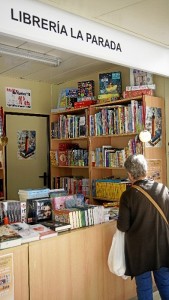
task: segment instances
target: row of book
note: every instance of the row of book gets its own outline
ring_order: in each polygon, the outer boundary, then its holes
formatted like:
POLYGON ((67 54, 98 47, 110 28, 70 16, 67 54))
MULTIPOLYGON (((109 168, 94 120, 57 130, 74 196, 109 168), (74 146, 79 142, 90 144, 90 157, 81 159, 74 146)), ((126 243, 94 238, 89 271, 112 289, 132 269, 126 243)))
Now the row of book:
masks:
POLYGON ((9 200, 4 200, 0 202, 0 225, 4 224, 4 219, 7 218, 9 223, 18 222, 22 222, 26 221, 26 203, 25 201, 9 200))
POLYGON ((71 195, 74 194, 83 194, 85 197, 89 195, 89 178, 85 178, 81 176, 55 176, 57 177, 53 177, 53 187, 57 189, 62 188, 67 191, 67 193, 71 195))
POLYGON ((86 116, 84 115, 67 115, 61 114, 58 118, 58 120, 54 122, 51 123, 51 137, 54 138, 61 139, 68 138, 72 138, 83 137, 87 135, 87 125, 86 116))
POLYGON ((65 223, 70 223, 71 225, 71 229, 75 229, 88 226, 99 224, 105 222, 104 213, 104 207, 101 205, 97 206, 93 205, 85 205, 87 206, 66 209, 62 209, 54 210, 54 219, 55 221, 59 221, 65 223))
POLYGON ((93 151, 92 156, 93 165, 97 167, 105 167, 122 168, 124 167, 124 163, 126 159, 129 155, 136 154, 142 154, 143 152, 142 144, 139 139, 137 135, 135 138, 129 140, 128 142, 128 146, 127 146, 123 148, 115 148, 110 145, 103 145, 102 147, 98 147, 93 151))
POLYGON ((67 149, 65 150, 60 150, 50 151, 51 164, 53 163, 54 166, 88 166, 88 150, 86 149, 67 149))
POLYGON ((143 112, 143 108, 141 102, 136 100, 130 100, 132 101, 128 104, 124 105, 117 105, 111 106, 104 108, 100 108, 100 110, 93 115, 89 115, 89 132, 90 136, 94 136, 120 134, 140 132, 142 130, 144 122, 143 112))

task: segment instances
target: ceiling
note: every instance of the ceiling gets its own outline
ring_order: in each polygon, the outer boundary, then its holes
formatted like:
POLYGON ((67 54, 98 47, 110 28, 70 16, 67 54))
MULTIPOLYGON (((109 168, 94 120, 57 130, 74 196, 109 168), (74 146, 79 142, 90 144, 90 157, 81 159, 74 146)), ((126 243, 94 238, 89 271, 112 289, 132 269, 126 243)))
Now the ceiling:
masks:
MULTIPOLYGON (((102 1, 94 0, 93 1, 89 0, 39 0, 39 1, 58 8, 94 21, 141 38, 162 46, 169 48, 169 0, 106 0, 102 1)), ((104 69, 111 68, 112 64, 96 60, 86 57, 62 51, 17 39, 14 39, 6 36, 0 35, 0 43, 6 45, 29 50, 45 54, 49 54, 61 58, 62 62, 59 67, 51 67, 39 62, 35 62, 25 59, 2 54, 0 56, 0 75, 15 78, 20 78, 54 84, 60 84, 73 79, 75 80, 90 73, 102 71, 104 69)))

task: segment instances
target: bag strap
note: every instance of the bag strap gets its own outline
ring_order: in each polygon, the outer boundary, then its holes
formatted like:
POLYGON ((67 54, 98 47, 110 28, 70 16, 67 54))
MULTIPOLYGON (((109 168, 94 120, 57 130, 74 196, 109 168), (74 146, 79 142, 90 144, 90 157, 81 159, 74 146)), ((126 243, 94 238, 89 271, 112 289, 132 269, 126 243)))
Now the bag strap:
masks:
POLYGON ((151 202, 156 208, 159 212, 167 224, 169 224, 167 220, 165 215, 164 214, 164 213, 160 207, 159 206, 149 194, 143 189, 139 186, 135 185, 132 185, 132 187, 143 193, 151 202))

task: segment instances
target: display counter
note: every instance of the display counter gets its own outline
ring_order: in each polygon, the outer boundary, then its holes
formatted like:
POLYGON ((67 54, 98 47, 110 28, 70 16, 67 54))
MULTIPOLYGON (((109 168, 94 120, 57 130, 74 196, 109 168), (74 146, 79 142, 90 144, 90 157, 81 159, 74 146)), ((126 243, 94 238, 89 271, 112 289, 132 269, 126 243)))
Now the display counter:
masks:
POLYGON ((28 300, 29 298, 29 294, 28 263, 28 243, 23 245, 3 250, 0 250, 0 299, 9 300, 7 299, 24 300, 28 300))
POLYGON ((34 242, 29 244, 29 269, 30 299, 33 300, 90 300, 127 300, 137 295, 136 294, 135 282, 129 278, 124 280, 110 273, 107 264, 107 259, 113 235, 116 228, 116 221, 112 221, 110 222, 81 229, 73 230, 69 233, 62 234, 57 237, 34 242))

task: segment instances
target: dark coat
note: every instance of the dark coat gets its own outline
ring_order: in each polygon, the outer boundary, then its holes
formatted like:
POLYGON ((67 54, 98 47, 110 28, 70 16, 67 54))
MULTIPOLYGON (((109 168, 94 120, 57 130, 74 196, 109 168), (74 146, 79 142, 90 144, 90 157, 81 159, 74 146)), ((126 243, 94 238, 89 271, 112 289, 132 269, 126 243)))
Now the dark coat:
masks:
MULTIPOLYGON (((125 233, 125 246, 126 268, 126 275, 133 276, 139 275, 145 272, 159 269, 161 267, 169 267, 169 227, 152 203, 139 191, 131 187, 123 193, 120 200, 119 217, 117 221, 117 228, 125 233)), ((163 211, 168 221, 169 221, 169 192, 167 187, 160 183, 149 180, 141 180, 134 183, 136 185, 140 186, 151 195, 154 200, 156 201, 163 211)))

